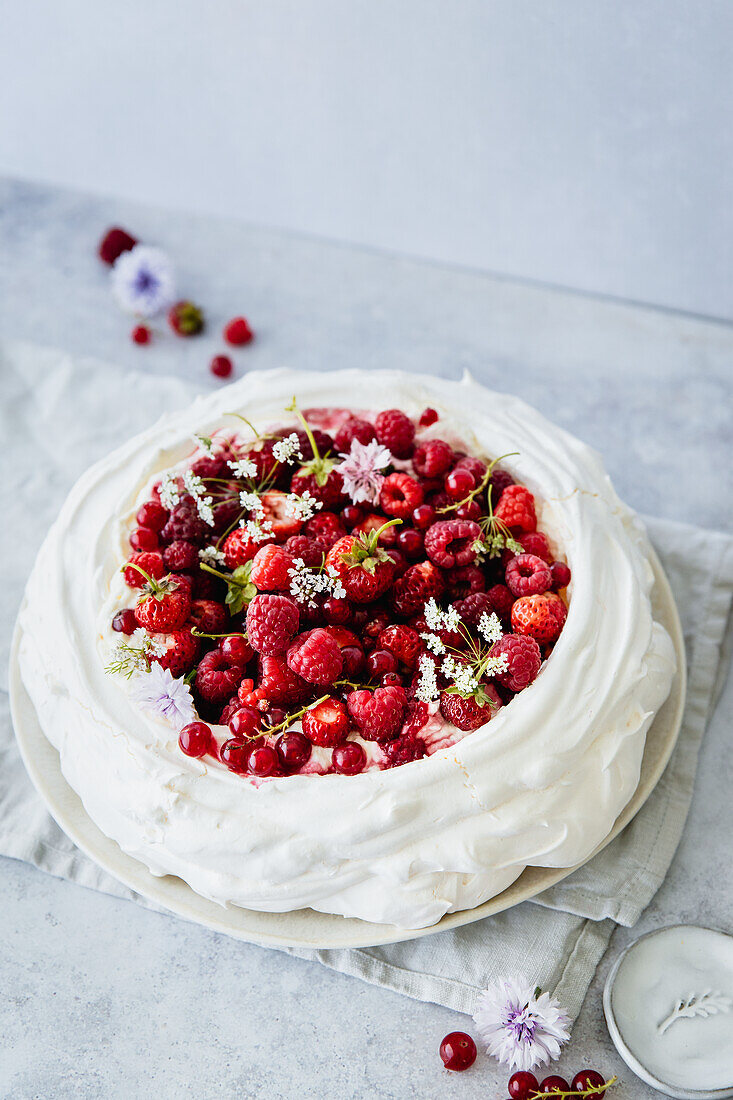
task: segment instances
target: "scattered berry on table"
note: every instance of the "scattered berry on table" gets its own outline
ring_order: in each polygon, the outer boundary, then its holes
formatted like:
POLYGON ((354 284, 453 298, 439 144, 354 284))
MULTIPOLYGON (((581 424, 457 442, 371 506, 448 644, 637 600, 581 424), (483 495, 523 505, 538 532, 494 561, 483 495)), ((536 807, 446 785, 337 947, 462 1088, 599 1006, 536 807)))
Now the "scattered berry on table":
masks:
POLYGON ((112 227, 106 231, 99 244, 98 249, 99 258, 106 264, 112 266, 121 254, 126 251, 130 251, 139 242, 125 230, 119 227, 112 227))
POLYGON ((541 1094, 551 1094, 555 1092, 565 1092, 569 1091, 570 1087, 567 1081, 562 1077, 558 1075, 551 1075, 541 1080, 539 1088, 541 1094))
MULTIPOLYGON (((571 1083, 570 1088, 575 1091, 583 1091, 592 1088, 598 1088, 606 1084, 606 1080, 600 1072, 594 1069, 585 1069, 576 1074, 571 1083)), ((605 1090, 595 1093, 594 1097, 602 1098, 606 1095, 605 1090)))
POLYGON ((152 339, 152 330, 146 325, 141 324, 133 327, 131 334, 131 338, 134 343, 140 346, 148 345, 152 339))
POLYGON ((226 342, 232 346, 242 346, 252 342, 254 335, 252 330, 246 319, 242 316, 238 316, 231 319, 225 326, 223 332, 223 336, 226 342))
POLYGON ((508 1089, 510 1100, 529 1100, 539 1089, 539 1083, 537 1077, 529 1071, 518 1071, 509 1078, 508 1089))
POLYGON ((209 369, 214 376, 221 379, 225 379, 231 376, 233 369, 233 364, 231 359, 225 355, 216 355, 211 359, 209 369))
POLYGON ((202 310, 192 302, 188 300, 181 300, 174 304, 168 312, 168 321, 172 330, 180 336, 187 337, 199 334, 204 329, 204 319, 202 310))
POLYGON ((452 1032, 444 1037, 440 1045, 440 1056, 446 1069, 454 1071, 464 1071, 474 1064, 477 1056, 477 1050, 475 1042, 467 1033, 459 1032, 452 1032))

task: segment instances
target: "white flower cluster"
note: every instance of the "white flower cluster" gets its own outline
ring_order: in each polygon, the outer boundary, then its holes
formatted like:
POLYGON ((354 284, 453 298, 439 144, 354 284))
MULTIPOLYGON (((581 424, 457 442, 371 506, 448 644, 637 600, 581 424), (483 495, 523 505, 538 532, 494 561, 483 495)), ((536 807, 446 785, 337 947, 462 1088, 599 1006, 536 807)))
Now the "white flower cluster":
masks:
POLYGON ((453 632, 460 632, 461 624, 460 614, 452 604, 444 612, 433 597, 424 604, 424 610, 423 614, 427 625, 431 631, 447 630, 453 632))
POLYGON ((445 656, 441 666, 441 671, 444 676, 452 681, 459 694, 466 696, 472 695, 478 690, 479 683, 470 664, 455 660, 452 656, 445 656))
POLYGON ((162 478, 159 488, 159 495, 161 503, 168 511, 172 511, 175 506, 180 502, 180 496, 176 480, 169 473, 165 473, 162 478))
POLYGON ((290 579, 290 593, 297 601, 310 607, 317 607, 316 596, 329 596, 335 599, 342 599, 347 596, 339 576, 331 565, 325 570, 314 569, 306 566, 302 558, 296 558, 288 573, 290 579))
POLYGON ((307 489, 300 496, 296 494, 288 494, 287 499, 291 511, 296 515, 299 520, 305 522, 312 518, 316 511, 323 507, 323 502, 316 499, 312 495, 307 489))
POLYGON ((257 518, 253 520, 241 520, 239 525, 253 542, 261 542, 271 537, 272 523, 267 520, 257 518))
POLYGON ((501 623, 496 613, 489 614, 485 611, 477 622, 478 629, 486 641, 491 644, 497 642, 502 636, 502 628, 501 623))
POLYGON ((211 565, 221 565, 226 564, 226 558, 225 553, 212 545, 200 549, 198 554, 200 562, 211 565))
MULTIPOLYGON (((495 676, 508 670, 508 659, 505 654, 482 656, 474 649, 474 661, 457 659, 448 653, 448 647, 436 631, 446 631, 462 634, 469 639, 456 608, 451 605, 444 611, 432 597, 424 606, 423 616, 430 631, 420 634, 430 652, 443 659, 440 668, 441 674, 451 681, 457 692, 463 696, 475 695, 478 691, 482 679, 495 676)), ((421 677, 418 688, 418 697, 424 701, 437 697, 434 662, 424 654, 420 662, 421 677)), ((502 637, 501 623, 496 614, 484 612, 478 622, 478 630, 490 647, 502 637)))
POLYGON ((272 454, 278 462, 286 464, 292 464, 296 459, 301 461, 303 457, 300 448, 300 440, 295 432, 285 438, 275 443, 272 448, 272 454))
POLYGON ((488 677, 496 676, 509 670, 509 661, 506 654, 501 654, 494 657, 489 657, 484 663, 484 674, 488 677))
POLYGON ((187 491, 194 499, 199 517, 209 526, 214 526, 213 503, 211 496, 205 496, 205 487, 201 478, 189 469, 184 473, 184 485, 187 491))
POLYGON ((435 700, 439 697, 439 692, 437 684, 435 664, 428 656, 422 655, 419 660, 418 668, 420 674, 415 694, 418 700, 425 703, 429 703, 435 700))
POLYGON ((161 657, 167 652, 167 647, 164 642, 149 635, 144 628, 139 627, 133 633, 127 642, 117 645, 111 655, 123 668, 146 672, 149 670, 151 658, 161 657))
POLYGON ((228 461, 227 465, 237 478, 248 479, 256 477, 258 470, 256 463, 247 458, 234 461, 228 461))
POLYGON ((264 514, 264 506, 260 498, 257 493, 250 492, 245 490, 240 492, 240 503, 244 509, 255 513, 259 516, 264 514))

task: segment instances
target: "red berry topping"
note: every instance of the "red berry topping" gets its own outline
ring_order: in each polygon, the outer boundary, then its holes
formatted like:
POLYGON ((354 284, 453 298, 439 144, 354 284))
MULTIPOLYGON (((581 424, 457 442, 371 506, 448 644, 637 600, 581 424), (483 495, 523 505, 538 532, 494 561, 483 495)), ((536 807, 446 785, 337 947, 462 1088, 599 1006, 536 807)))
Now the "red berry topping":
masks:
POLYGON ((323 547, 319 540, 305 535, 294 535, 287 539, 283 547, 289 553, 293 559, 300 558, 307 567, 318 567, 322 564, 324 551, 323 547))
POLYGON ((536 518, 534 498, 530 491, 522 486, 513 484, 505 488, 494 510, 494 515, 515 533, 534 532, 536 528, 536 518))
POLYGON ((470 564, 475 561, 477 555, 473 544, 481 538, 481 529, 478 524, 470 520, 453 519, 434 523, 425 534, 425 551, 432 562, 444 569, 452 569, 470 564))
POLYGON ((551 588, 552 578, 549 565, 540 558, 530 554, 521 554, 511 560, 506 569, 506 584, 515 597, 538 594, 542 594, 551 588))
POLYGON ((334 450, 340 454, 347 454, 354 439, 365 445, 377 437, 374 426, 369 422, 356 417, 350 417, 342 426, 336 435, 334 441, 334 450))
POLYGON ((455 509, 454 514, 455 518, 476 521, 480 519, 483 513, 481 507, 476 499, 474 499, 460 505, 455 509))
POLYGON ((469 469, 461 467, 457 467, 452 472, 448 474, 445 480, 445 491, 451 499, 456 501, 461 500, 465 497, 475 488, 477 483, 473 475, 469 469))
POLYGON ((508 662, 508 670, 497 677, 500 683, 515 693, 521 691, 534 681, 540 669, 542 658, 538 643, 532 638, 526 636, 511 634, 506 634, 493 645, 492 656, 506 655, 508 662))
POLYGON ((511 617, 512 628, 515 633, 532 637, 541 645, 552 643, 558 638, 567 617, 567 608, 559 596, 553 593, 522 597, 515 602, 512 608, 511 617))
POLYGON ((423 642, 416 630, 404 625, 391 625, 379 633, 378 640, 380 647, 392 652, 400 663, 409 669, 416 669, 419 656, 424 648, 423 642))
POLYGON ((338 625, 343 625, 349 622, 352 616, 351 607, 346 599, 340 598, 328 597, 324 602, 322 606, 322 612, 325 619, 329 624, 338 625))
POLYGON ((256 542, 251 538, 244 528, 237 528, 226 537, 222 546, 222 550, 225 556, 227 566, 232 570, 253 559, 263 545, 269 545, 274 539, 269 536, 256 542))
POLYGON ((393 409, 380 412, 375 419, 375 428, 378 441, 390 451, 393 456, 399 459, 408 459, 412 453, 414 444, 415 428, 413 422, 401 410, 393 409))
POLYGON ((101 260, 111 266, 123 252, 133 249, 138 242, 126 231, 119 227, 112 227, 106 231, 98 246, 98 253, 101 260))
POLYGON ((321 502, 324 508, 331 509, 337 506, 342 502, 343 494, 343 482, 341 474, 332 468, 326 475, 325 481, 315 473, 302 470, 294 475, 291 482, 291 492, 301 497, 307 491, 312 497, 321 502))
POLYGON ((263 778, 271 777, 279 772, 279 757, 275 749, 268 745, 261 745, 251 749, 247 758, 247 769, 250 774, 263 778))
POLYGON ((435 521, 436 513, 434 508, 431 504, 423 503, 414 510, 412 517, 412 521, 415 527, 422 530, 426 529, 435 521))
POLYGON ((138 627, 138 623, 133 609, 125 609, 116 613, 113 617, 111 625, 113 630, 130 636, 138 627))
POLYGON ((205 655, 199 663, 195 680, 195 689, 202 699, 208 702, 221 704, 235 694, 238 685, 242 677, 242 669, 231 665, 219 650, 213 650, 205 655))
POLYGON ((505 585, 501 584, 497 584, 489 588, 487 593, 490 598, 494 610, 502 620, 508 620, 514 600, 513 595, 505 585))
POLYGON ((333 568, 340 579, 349 600, 358 604, 370 602, 378 597, 390 586, 394 573, 393 562, 386 551, 378 545, 378 535, 376 530, 368 534, 343 536, 333 545, 326 556, 326 565, 333 568))
POLYGON ((167 647, 165 652, 161 656, 150 658, 154 661, 170 671, 172 676, 177 677, 187 674, 193 667, 199 654, 200 645, 199 641, 189 630, 185 629, 167 634, 165 640, 167 647))
POLYGON ((475 485, 479 485, 486 474, 487 470, 486 463, 480 459, 469 455, 463 455, 456 463, 456 469, 464 469, 469 471, 473 476, 475 485))
POLYGON ((490 701, 484 704, 480 704, 475 697, 464 698, 458 694, 442 691, 440 697, 440 710, 446 720, 462 731, 472 731, 489 722, 501 707, 502 703, 501 699, 493 685, 487 684, 482 687, 490 701))
POLYGON ((405 520, 423 501, 423 490, 415 480, 405 473, 398 472, 388 475, 384 480, 380 493, 380 506, 387 515, 405 520))
POLYGON ((330 685, 338 679, 343 669, 343 658, 338 643, 328 631, 320 627, 298 637, 287 651, 287 663, 291 670, 309 683, 323 685, 330 685))
POLYGON ((198 515, 195 503, 192 498, 188 497, 182 500, 174 509, 168 521, 160 534, 163 542, 168 543, 178 540, 184 540, 200 544, 210 529, 198 515))
POLYGON ((253 560, 250 575, 250 579, 259 591, 278 591, 285 592, 289 591, 291 581, 290 572, 294 567, 294 560, 292 555, 280 545, 266 545, 259 549, 253 560))
POLYGON ((168 511, 159 502, 151 500, 143 504, 139 509, 136 515, 136 519, 139 526, 146 527, 156 531, 161 531, 167 522, 169 515, 168 511))
POLYGON ((134 343, 140 346, 146 345, 151 342, 152 336, 152 332, 148 326, 141 324, 134 327, 131 332, 131 338, 134 343))
POLYGON ((450 570, 446 579, 448 584, 451 600, 463 599, 472 594, 485 591, 486 585, 486 576, 484 571, 476 565, 468 565, 454 570, 450 570))
POLYGON ((257 737, 261 730, 262 724, 262 714, 253 706, 247 704, 240 705, 227 724, 233 736, 238 740, 251 739, 257 737))
POLYGON ((232 738, 223 743, 220 749, 219 754, 221 760, 229 770, 239 774, 244 774, 247 770, 247 763, 249 755, 251 751, 251 742, 242 742, 232 738))
POLYGON ((213 357, 210 363, 209 369, 212 374, 219 378, 226 379, 232 374, 233 368, 233 363, 229 357, 224 355, 218 355, 213 357))
POLYGON ((226 342, 233 346, 242 346, 247 344, 252 341, 254 335, 246 319, 242 316, 237 316, 229 321, 224 328, 223 332, 223 336, 226 342))
POLYGON ((514 478, 507 472, 500 469, 494 469, 489 480, 488 489, 491 493, 491 502, 494 507, 500 499, 505 488, 514 484, 514 478))
POLYGON ((171 577, 146 583, 135 610, 135 614, 139 624, 152 633, 165 633, 179 629, 187 619, 191 604, 190 592, 171 577))
POLYGON ((198 334, 204 329, 204 319, 202 310, 192 302, 188 300, 181 300, 171 307, 168 314, 168 319, 171 329, 180 336, 187 337, 198 334))
POLYGON ((463 623, 472 628, 476 628, 480 619, 485 613, 490 615, 495 609, 489 594, 485 592, 475 592, 460 600, 456 601, 455 606, 463 623))
POLYGON ((293 774, 299 771, 310 759, 312 752, 312 744, 303 734, 296 731, 292 731, 283 734, 276 739, 275 746, 282 770, 287 774, 293 774))
POLYGON ((139 566, 147 574, 155 580, 161 579, 165 575, 164 560, 161 554, 156 551, 133 554, 130 560, 123 570, 123 574, 126 584, 132 588, 142 588, 148 578, 134 566, 139 566))
POLYGON ((541 1094, 550 1094, 556 1092, 568 1092, 570 1087, 567 1081, 562 1077, 558 1075, 551 1075, 541 1080, 539 1088, 541 1094))
POLYGON ((406 618, 423 612, 424 603, 432 597, 438 599, 444 591, 445 583, 440 570, 431 562, 424 561, 411 566, 396 582, 392 590, 393 605, 396 613, 406 618))
POLYGON ((424 739, 411 735, 404 735, 384 745, 383 750, 387 767, 395 767, 421 759, 427 755, 427 747, 424 739))
POLYGON ((184 540, 176 540, 164 548, 162 560, 167 570, 171 572, 193 571, 197 568, 199 563, 198 548, 195 544, 184 540))
POLYGON ((413 454, 412 463, 416 473, 421 477, 430 479, 440 478, 450 470, 455 460, 453 449, 448 443, 442 440, 432 440, 423 443, 418 446, 413 454))
POLYGON ((426 428, 438 421, 439 417, 437 411, 434 409, 429 407, 424 410, 419 419, 419 424, 421 428, 426 428))
POLYGON ((267 655, 285 652, 298 627, 299 615, 297 604, 288 596, 269 594, 257 594, 248 606, 246 617, 246 627, 249 643, 256 652, 267 655))
POLYGON ((189 757, 200 758, 212 750, 212 732, 209 726, 199 720, 185 725, 181 730, 179 736, 179 746, 182 752, 189 757))
POLYGON ((271 525, 272 534, 275 540, 282 543, 292 536, 299 534, 302 528, 303 523, 296 505, 289 499, 287 494, 278 490, 271 490, 261 495, 261 499, 264 520, 271 525))
POLYGON ((475 1042, 468 1034, 461 1032, 452 1032, 444 1037, 440 1045, 440 1056, 446 1068, 455 1071, 463 1071, 469 1068, 476 1061, 477 1051, 475 1042))
POLYGON ((396 673, 398 667, 398 663, 397 659, 393 653, 387 649, 375 649, 370 653, 366 659, 366 664, 370 677, 381 680, 385 675, 396 673))
POLYGON ((351 724, 346 708, 342 700, 334 697, 329 697, 304 713, 302 722, 303 732, 311 743, 324 747, 333 747, 344 741, 349 731, 351 724))
POLYGON ((253 651, 244 637, 240 635, 229 635, 221 640, 219 647, 220 651, 227 662, 233 666, 243 668, 253 658, 253 651))
POLYGON ((336 773, 346 775, 354 775, 363 771, 367 760, 365 749, 356 741, 348 741, 334 748, 332 755, 332 768, 336 773))
POLYGON ((205 599, 194 599, 191 604, 189 619, 199 632, 205 634, 223 634, 229 625, 230 617, 225 605, 217 601, 205 599))
POLYGON ((422 558, 424 555, 424 537, 422 532, 413 528, 405 528, 398 531, 397 536, 397 546, 407 558, 412 559, 422 558))
POLYGON ((520 1071, 513 1074, 509 1080, 508 1089, 510 1100, 530 1100, 533 1093, 538 1091, 539 1087, 539 1083, 537 1077, 532 1073, 528 1071, 520 1071))
MULTIPOLYGON (((571 1091, 584 1091, 593 1088, 599 1088, 605 1085, 606 1081, 603 1075, 595 1069, 585 1069, 576 1074, 571 1083, 570 1087, 571 1091)), ((602 1092, 593 1093, 594 1097, 601 1098, 605 1096, 605 1088, 602 1092)))
MULTIPOLYGON (((317 540, 321 545, 327 549, 334 545, 337 541, 346 535, 346 529, 338 516, 330 511, 322 511, 317 513, 306 523, 306 531, 309 538, 317 540)), ((318 564, 323 559, 319 555, 318 564)))
POLYGON ((133 551, 144 552, 157 550, 159 546, 159 537, 157 532, 149 528, 139 527, 131 532, 129 541, 133 551))
POLYGON ((549 564, 552 560, 552 554, 551 554, 548 540, 545 534, 541 532, 536 531, 522 535, 521 543, 524 553, 536 556, 549 564))
POLYGON ((569 584, 571 579, 571 571, 568 565, 562 562, 556 561, 551 564, 550 568, 552 579, 552 587, 553 591, 558 591, 569 584))
POLYGON ((271 703, 287 707, 291 707, 303 702, 313 689, 300 677, 290 670, 287 664, 285 653, 270 655, 265 655, 260 658, 259 667, 259 677, 260 689, 264 695, 271 703))
POLYGON ((365 740, 384 742, 394 739, 401 729, 407 701, 404 689, 400 687, 378 687, 373 693, 365 689, 349 692, 346 700, 349 712, 365 740))

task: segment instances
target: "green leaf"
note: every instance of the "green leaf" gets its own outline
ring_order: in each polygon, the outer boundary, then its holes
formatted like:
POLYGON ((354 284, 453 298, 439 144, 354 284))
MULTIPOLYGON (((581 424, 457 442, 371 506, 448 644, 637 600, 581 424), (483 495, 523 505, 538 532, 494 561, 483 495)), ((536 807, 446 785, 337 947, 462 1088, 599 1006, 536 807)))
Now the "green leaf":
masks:
POLYGON ((252 562, 250 561, 234 570, 227 582, 227 594, 225 598, 225 602, 232 616, 241 612, 244 607, 248 605, 257 593, 257 589, 250 580, 252 562))

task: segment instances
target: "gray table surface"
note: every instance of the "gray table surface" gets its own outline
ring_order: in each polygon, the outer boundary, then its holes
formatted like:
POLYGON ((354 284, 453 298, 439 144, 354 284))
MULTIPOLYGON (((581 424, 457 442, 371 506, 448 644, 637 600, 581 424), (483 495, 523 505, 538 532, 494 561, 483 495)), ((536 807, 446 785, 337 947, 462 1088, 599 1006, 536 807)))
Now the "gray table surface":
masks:
MULTIPOLYGON (((283 365, 295 368, 394 367, 458 378, 464 367, 493 388, 515 392, 599 449, 621 496, 638 510, 731 531, 733 329, 722 324, 518 283, 210 218, 202 218, 18 182, 0 180, 0 333, 100 357, 128 368, 180 374, 209 389, 208 358, 223 349, 218 331, 229 315, 244 311, 258 334, 254 345, 236 354, 237 371, 283 365), (175 256, 183 292, 204 304, 211 322, 207 334, 190 342, 163 335, 146 350, 129 343, 129 323, 110 300, 105 273, 93 255, 97 237, 111 223, 119 223, 175 256)), ((448 1075, 436 1051, 447 1030, 470 1028, 471 1020, 439 1007, 424 1005, 342 975, 54 879, 14 860, 0 861, 0 1096, 16 1098, 119 1097, 259 1097, 489 1098, 506 1096, 506 1074, 484 1055, 466 1075, 448 1075)), ((617 1100, 643 1100, 659 1095, 635 1080, 611 1047, 601 1009, 602 982, 620 949, 640 932, 679 920, 733 928, 729 838, 733 829, 730 752, 721 724, 704 746, 694 802, 684 838, 666 881, 635 930, 619 929, 594 981, 560 1068, 570 1075, 585 1064, 621 1076, 617 1100)), ((733 704, 733 685, 728 684, 724 705, 733 704)))

